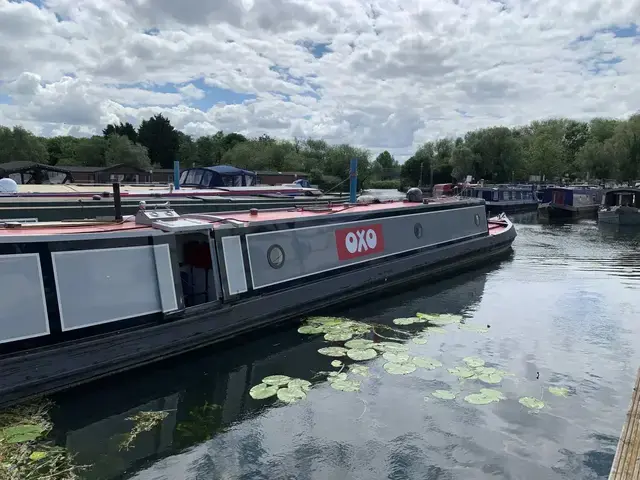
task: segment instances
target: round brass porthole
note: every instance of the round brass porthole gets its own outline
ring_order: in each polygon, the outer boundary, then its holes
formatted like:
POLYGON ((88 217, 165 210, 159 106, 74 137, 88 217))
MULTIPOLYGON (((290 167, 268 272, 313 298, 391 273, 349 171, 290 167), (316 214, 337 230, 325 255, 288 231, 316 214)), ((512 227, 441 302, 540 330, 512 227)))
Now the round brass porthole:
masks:
POLYGON ((421 224, 420 223, 416 223, 414 226, 414 234, 417 239, 418 239, 422 238, 423 234, 423 228, 421 224))
POLYGON ((480 224, 480 216, 479 214, 475 214, 474 219, 476 225, 479 226, 480 224))
POLYGON ((267 259, 269 264, 272 268, 277 269, 281 268, 284 264, 285 260, 285 253, 280 245, 275 244, 271 245, 267 251, 267 259))

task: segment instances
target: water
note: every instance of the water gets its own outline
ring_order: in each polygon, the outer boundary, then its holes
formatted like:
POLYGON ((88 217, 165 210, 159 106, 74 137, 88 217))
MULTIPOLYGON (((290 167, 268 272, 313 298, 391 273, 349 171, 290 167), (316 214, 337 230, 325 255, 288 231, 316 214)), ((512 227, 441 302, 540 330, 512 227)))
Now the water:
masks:
MULTIPOLYGON (((247 391, 265 376, 279 373, 310 380, 315 372, 330 369, 330 359, 315 351, 326 344, 320 337, 297 334, 296 328, 269 332, 221 351, 219 347, 169 361, 157 366, 90 385, 56 397, 56 439, 76 454, 78 463, 93 465, 84 478, 153 480, 186 479, 314 479, 607 479, 640 359, 640 297, 637 293, 640 277, 639 232, 604 231, 591 222, 561 226, 537 225, 530 216, 520 218, 514 256, 499 265, 390 298, 384 298, 337 313, 368 322, 389 323, 393 318, 412 316, 416 311, 462 313, 476 323, 492 327, 484 334, 447 327, 448 333, 431 337, 426 345, 410 344, 412 352, 442 360, 444 368, 401 376, 387 374, 381 367, 383 359, 369 361, 372 377, 363 380, 360 393, 338 392, 319 380, 303 402, 286 406, 271 399, 259 401, 249 398, 247 391), (445 371, 471 354, 514 374, 497 386, 508 398, 492 405, 471 405, 460 398, 450 401, 423 398, 436 389, 455 387, 458 380, 445 371), (132 424, 125 418, 141 410, 170 410, 169 416, 158 429, 142 434, 131 451, 118 452, 118 443, 132 424), (516 401, 523 396, 543 397, 546 407, 534 414, 516 401), (569 398, 555 397, 545 390, 550 384, 570 388, 569 398)), ((473 380, 461 386, 466 395, 485 385, 473 380)))

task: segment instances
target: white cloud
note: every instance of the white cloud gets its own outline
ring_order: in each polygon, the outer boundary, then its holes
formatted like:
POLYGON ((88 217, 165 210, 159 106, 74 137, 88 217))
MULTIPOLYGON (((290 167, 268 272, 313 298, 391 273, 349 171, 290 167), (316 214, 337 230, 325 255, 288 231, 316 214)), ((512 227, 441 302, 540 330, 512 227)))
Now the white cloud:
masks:
POLYGON ((514 125, 550 116, 567 116, 581 119, 597 115, 624 116, 634 112, 640 88, 640 65, 635 60, 639 46, 635 38, 616 36, 611 29, 640 21, 640 0, 499 0, 318 0, 204 1, 188 0, 45 0, 41 9, 32 3, 0 1, 0 94, 10 95, 11 105, 0 104, 0 123, 22 125, 41 134, 69 133, 83 135, 98 132, 110 121, 138 121, 156 113, 165 113, 176 126, 194 135, 236 130, 249 135, 308 136, 365 146, 376 152, 385 148, 404 158, 425 140, 497 124, 514 125), (240 93, 230 98, 224 91, 240 93))

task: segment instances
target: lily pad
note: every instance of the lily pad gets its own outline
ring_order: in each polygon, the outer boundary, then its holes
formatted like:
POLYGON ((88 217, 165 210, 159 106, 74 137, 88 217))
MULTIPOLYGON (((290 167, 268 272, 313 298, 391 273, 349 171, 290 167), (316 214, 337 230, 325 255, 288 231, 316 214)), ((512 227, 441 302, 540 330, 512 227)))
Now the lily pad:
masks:
POLYGON ((288 384, 292 379, 291 377, 283 375, 271 375, 273 376, 268 376, 264 378, 263 377, 262 383, 264 383, 268 385, 273 385, 282 386, 288 384))
POLYGON ((362 349, 371 348, 374 343, 372 340, 364 339, 354 339, 350 340, 345 343, 345 347, 351 349, 362 349))
POLYGON ((357 361, 361 361, 373 359, 377 356, 377 352, 371 348, 365 349, 349 349, 347 352, 347 356, 353 360, 357 361))
POLYGON ((466 357, 462 360, 470 367, 475 368, 484 366, 485 362, 485 361, 477 357, 466 357))
POLYGON ((308 381, 303 379, 295 378, 288 382, 287 387, 291 389, 292 388, 298 388, 305 392, 309 391, 311 387, 311 382, 308 381))
POLYGON ((407 346, 401 343, 391 342, 382 342, 372 345, 372 347, 379 351, 395 353, 406 352, 410 349, 407 346))
POLYGON ((464 367, 458 366, 460 367, 449 368, 448 371, 451 374, 460 378, 470 378, 475 376, 476 375, 474 371, 466 367, 464 367))
POLYGON ((438 315, 421 313, 422 312, 417 312, 416 315, 416 317, 429 321, 434 320, 438 318, 438 315))
POLYGON ((459 327, 460 329, 478 333, 485 333, 489 331, 489 328, 483 327, 479 325, 469 324, 464 323, 466 324, 460 324, 459 327))
POLYGON ((396 353, 390 352, 386 352, 382 355, 385 360, 395 363, 400 363, 398 364, 409 362, 410 358, 409 354, 402 352, 396 353))
POLYGON ((519 403, 530 409, 534 410, 538 410, 543 408, 544 407, 544 403, 543 401, 533 397, 523 397, 519 399, 519 403))
POLYGON ((331 366, 337 368, 341 367, 344 364, 339 360, 334 360, 331 362, 331 366))
POLYGON ((44 433, 45 429, 43 426, 34 424, 27 424, 23 425, 18 425, 7 427, 1 430, 0 431, 0 440, 10 444, 20 443, 32 441, 37 439, 44 433))
POLYGON ((332 331, 324 335, 324 339, 328 341, 339 341, 337 342, 350 340, 353 336, 353 334, 349 331, 332 331))
POLYGON ((550 393, 556 396, 564 397, 568 397, 569 391, 569 389, 565 387, 558 387, 552 386, 548 388, 548 389, 550 393))
POLYGON ((309 325, 304 325, 298 328, 298 332, 302 334, 319 334, 324 332, 324 328, 319 326, 309 325))
POLYGON ((276 395, 279 387, 276 385, 269 385, 264 383, 260 383, 250 389, 249 394, 253 399, 259 400, 268 398, 272 396, 276 395))
POLYGON ((367 377, 370 376, 369 371, 369 367, 364 365, 359 365, 355 364, 349 366, 349 371, 354 374, 363 376, 367 377))
POLYGON ((354 392, 359 391, 360 387, 360 382, 358 381, 346 379, 340 379, 331 383, 331 387, 337 390, 349 392, 354 392))
POLYGON ((503 394, 500 391, 492 389, 482 388, 479 393, 470 394, 465 397, 464 400, 470 403, 480 405, 488 404, 493 402, 497 402, 505 398, 503 394))
POLYGON ((416 366, 411 363, 404 363, 386 362, 383 367, 387 372, 391 374, 402 375, 410 374, 416 370, 416 366))
POLYGON ((431 395, 437 398, 447 400, 455 399, 456 395, 452 392, 449 390, 435 390, 435 391, 431 393, 431 395))
POLYGON ((503 376, 497 372, 492 372, 494 373, 482 373, 478 375, 478 379, 482 381, 483 382, 491 384, 497 384, 501 382, 503 378, 503 376))
POLYGON ((428 339, 423 336, 417 336, 413 338, 412 337, 412 342, 419 345, 423 345, 428 343, 428 339))
POLYGON ((47 457, 47 453, 43 451, 35 451, 30 454, 29 459, 32 461, 38 461, 47 457))
POLYGON ((492 367, 479 366, 481 367, 475 367, 474 370, 475 370, 477 374, 489 374, 498 373, 502 374, 503 373, 496 368, 492 367))
POLYGON ((439 334, 443 334, 447 333, 447 329, 446 331, 444 328, 436 326, 432 327, 429 327, 425 328, 424 332, 428 334, 435 334, 435 333, 439 334))
POLYGON ((311 323, 326 325, 339 325, 348 320, 344 318, 340 317, 331 317, 321 316, 319 317, 310 317, 306 319, 306 322, 311 323))
POLYGON ((410 325, 414 323, 415 323, 414 318, 395 318, 397 319, 393 319, 393 323, 397 325, 410 325))
POLYGON ((330 372, 328 376, 328 381, 331 382, 338 380, 346 380, 347 378, 347 374, 343 372, 337 373, 339 372, 330 372))
POLYGON ((325 347, 318 349, 318 353, 328 356, 333 357, 341 357, 346 355, 347 351, 347 349, 343 347, 325 347))
POLYGON ((286 403, 294 403, 306 397, 306 393, 302 389, 294 387, 288 387, 286 388, 282 388, 277 391, 277 395, 278 399, 286 403))
POLYGON ((423 368, 430 370, 433 370, 444 365, 439 361, 431 358, 425 357, 413 357, 411 360, 412 363, 418 367, 423 368))

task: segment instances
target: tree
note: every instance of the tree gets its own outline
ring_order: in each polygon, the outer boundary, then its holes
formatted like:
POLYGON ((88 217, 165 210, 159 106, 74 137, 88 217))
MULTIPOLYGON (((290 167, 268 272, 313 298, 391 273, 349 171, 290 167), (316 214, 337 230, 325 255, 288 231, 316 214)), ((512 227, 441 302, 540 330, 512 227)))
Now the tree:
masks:
POLYGON ((103 136, 106 138, 113 134, 125 136, 132 142, 134 143, 138 142, 138 134, 134 126, 131 123, 127 122, 125 123, 113 124, 109 124, 103 131, 103 136))
POLYGON ((147 171, 151 168, 151 164, 146 147, 134 143, 126 136, 122 135, 112 134, 107 139, 107 145, 105 153, 105 159, 106 165, 113 165, 122 164, 147 171))
POLYGON ((105 154, 107 147, 107 140, 102 136, 93 136, 92 138, 80 139, 76 148, 76 155, 74 164, 88 166, 106 166, 105 154))
POLYGON ((53 137, 46 140, 46 146, 49 157, 49 164, 54 165, 59 164, 64 165, 68 165, 73 163, 76 157, 76 150, 79 143, 80 139, 70 136, 61 136, 57 137, 53 137))
POLYGON ((191 166, 196 164, 198 160, 198 151, 197 146, 190 135, 187 135, 180 131, 178 132, 179 140, 178 159, 183 167, 191 166))
POLYGON ((390 169, 396 166, 398 164, 393 157, 389 152, 385 150, 377 156, 376 161, 382 169, 390 169))
POLYGON ((157 164, 164 168, 173 168, 173 163, 178 157, 178 153, 180 145, 180 140, 177 130, 171 125, 170 121, 161 114, 158 114, 142 122, 138 130, 138 138, 140 143, 148 149, 150 159, 153 164, 157 164))

